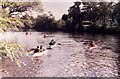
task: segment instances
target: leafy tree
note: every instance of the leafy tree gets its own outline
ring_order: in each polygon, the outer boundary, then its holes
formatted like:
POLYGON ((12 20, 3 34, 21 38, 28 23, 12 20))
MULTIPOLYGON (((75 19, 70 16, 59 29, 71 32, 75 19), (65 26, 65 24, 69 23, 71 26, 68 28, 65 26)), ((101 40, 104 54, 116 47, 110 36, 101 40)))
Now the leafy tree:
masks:
POLYGON ((60 22, 56 20, 55 19, 55 18, 51 12, 48 12, 48 14, 45 14, 38 16, 37 20, 36 18, 36 23, 34 29, 37 31, 56 31, 60 28, 59 24, 60 22))
POLYGON ((119 31, 120 29, 120 2, 114 6, 113 15, 114 16, 114 20, 117 21, 118 26, 117 24, 119 31))
MULTIPOLYGON (((67 24, 68 22, 72 24, 69 26, 67 26, 70 31, 74 31, 75 30, 80 26, 81 26, 81 20, 83 19, 80 8, 81 2, 78 1, 73 3, 75 4, 69 8, 68 13, 68 20, 67 24)), ((69 24, 68 23, 68 25, 69 25, 69 24)))
MULTIPOLYGON (((75 2, 75 4, 69 8, 68 13, 68 15, 64 14, 62 17, 63 21, 64 20, 66 24, 66 29, 70 30, 74 30, 77 29, 78 31, 82 31, 82 28, 84 31, 85 27, 82 27, 84 21, 89 22, 88 24, 91 24, 92 22, 91 28, 90 26, 91 30, 99 29, 98 30, 102 29, 100 30, 102 31, 106 31, 111 29, 115 29, 111 26, 116 26, 113 24, 117 23, 120 24, 119 21, 120 21, 119 18, 120 15, 118 14, 120 13, 119 10, 119 2, 117 5, 113 2, 82 2, 83 6, 84 5, 82 9, 79 8, 81 7, 79 7, 81 3, 79 2, 75 2)), ((87 30, 89 30, 88 27, 87 30)))
POLYGON ((29 27, 27 26, 31 27, 33 23, 33 18, 25 12, 27 11, 27 10, 31 8, 35 8, 36 6, 40 5, 40 2, 0 2, 0 15, 1 13, 0 20, 0 25, 1 23, 0 28, 1 30, 6 31, 10 28, 17 28, 18 29, 22 27, 20 26, 24 27, 22 26, 27 27, 29 27))

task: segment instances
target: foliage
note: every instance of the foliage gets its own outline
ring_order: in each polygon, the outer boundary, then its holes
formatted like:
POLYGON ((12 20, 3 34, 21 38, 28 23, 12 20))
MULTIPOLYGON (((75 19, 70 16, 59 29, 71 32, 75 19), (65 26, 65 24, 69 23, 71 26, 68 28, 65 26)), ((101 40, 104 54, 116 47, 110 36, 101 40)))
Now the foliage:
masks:
POLYGON ((0 29, 4 31, 8 31, 9 27, 10 29, 13 28, 18 28, 19 29, 23 27, 32 27, 33 21, 34 20, 31 16, 26 13, 26 11, 30 9, 30 8, 34 8, 39 5, 41 4, 38 2, 0 2, 0 16, 1 14, 0 18, 0 22, 1 26, 0 24, 0 29))
POLYGON ((21 66, 20 65, 21 61, 20 61, 19 57, 23 54, 21 53, 22 47, 16 44, 16 43, 4 41, 5 42, 1 41, 3 42, 0 42, 0 57, 3 58, 4 56, 9 58, 13 61, 17 63, 17 65, 21 66))
POLYGON ((38 16, 37 20, 36 18, 36 23, 34 29, 38 31, 41 31, 50 30, 52 30, 50 31, 55 30, 56 25, 55 24, 55 19, 53 15, 51 14, 53 13, 49 13, 49 15, 45 14, 44 14, 40 16, 38 16))
POLYGON ((119 3, 114 6, 113 15, 116 19, 118 23, 119 27, 120 25, 120 0, 119 3))
POLYGON ((84 31, 89 30, 94 31, 94 30, 98 31, 98 30, 102 32, 102 31, 106 31, 109 30, 114 29, 114 30, 119 27, 120 22, 118 21, 120 21, 119 16, 120 18, 120 11, 119 13, 120 6, 119 8, 120 4, 120 3, 117 3, 117 4, 113 2, 80 2, 78 1, 74 3, 74 5, 69 7, 68 14, 64 14, 62 17, 63 21, 64 20, 66 24, 65 30, 76 31, 81 32, 79 31, 84 31), (88 22, 90 22, 85 24, 90 24, 91 21, 92 25, 88 25, 86 30, 86 26, 85 28, 83 24, 84 21, 88 22), (83 4, 83 6, 81 10, 80 5, 83 4), (89 26, 91 27, 88 27, 89 26))
MULTIPOLYGON (((19 31, 22 27, 22 29, 25 28, 31 28, 34 20, 32 16, 27 14, 27 11, 29 11, 29 8, 31 10, 35 8, 37 7, 35 6, 41 5, 40 2, 9 2, 5 1, 7 2, 0 2, 0 32, 5 32, 10 30, 19 31)), ((21 56, 19 55, 22 55, 21 51, 21 47, 15 43, 11 42, 9 42, 3 41, 5 42, 0 42, 0 57, 3 58, 4 56, 10 58, 11 60, 16 62, 18 66, 19 65, 20 67, 21 63, 25 65, 24 63, 20 61, 19 57, 21 56)))

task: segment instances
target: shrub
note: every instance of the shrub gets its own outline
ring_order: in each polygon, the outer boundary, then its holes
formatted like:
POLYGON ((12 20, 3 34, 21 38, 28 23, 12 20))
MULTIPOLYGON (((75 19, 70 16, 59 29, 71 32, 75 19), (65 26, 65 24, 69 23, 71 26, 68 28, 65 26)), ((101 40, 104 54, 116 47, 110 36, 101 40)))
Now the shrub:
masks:
POLYGON ((18 45, 17 44, 12 42, 3 41, 1 42, 0 43, 0 53, 1 61, 3 57, 7 57, 12 61, 17 62, 15 63, 19 66, 21 66, 22 61, 21 63, 20 58, 20 56, 24 55, 21 53, 22 47, 18 45))

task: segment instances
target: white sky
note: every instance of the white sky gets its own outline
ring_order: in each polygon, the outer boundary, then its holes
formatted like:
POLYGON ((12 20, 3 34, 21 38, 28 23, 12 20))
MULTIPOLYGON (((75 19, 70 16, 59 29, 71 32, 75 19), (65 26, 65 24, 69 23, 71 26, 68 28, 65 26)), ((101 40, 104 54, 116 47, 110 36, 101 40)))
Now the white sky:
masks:
MULTIPOLYGON (((45 12, 47 12, 51 11, 55 17, 57 19, 61 19, 61 18, 63 14, 67 14, 68 11, 67 11, 70 6, 74 4, 73 2, 77 1, 75 0, 41 0, 43 3, 43 10, 44 8, 45 12)), ((79 1, 81 0, 76 0, 79 1)))
POLYGON ((62 16, 62 15, 67 13, 68 8, 72 5, 73 5, 73 2, 44 2, 43 4, 43 8, 45 11, 46 12, 51 11, 55 17, 56 19, 60 19, 62 16))

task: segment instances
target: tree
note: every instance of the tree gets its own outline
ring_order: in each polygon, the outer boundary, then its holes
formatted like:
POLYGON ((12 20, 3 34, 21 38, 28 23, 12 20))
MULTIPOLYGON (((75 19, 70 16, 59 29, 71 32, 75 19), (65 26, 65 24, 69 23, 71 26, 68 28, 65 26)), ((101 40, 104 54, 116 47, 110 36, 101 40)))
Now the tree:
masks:
POLYGON ((37 17, 36 22, 34 29, 37 31, 53 31, 57 30, 57 27, 55 18, 51 12, 48 12, 48 14, 44 14, 37 17))
POLYGON ((82 20, 80 8, 79 6, 81 5, 81 2, 78 1, 73 3, 75 4, 69 8, 68 13, 69 11, 68 16, 69 20, 71 20, 72 24, 71 22, 71 26, 69 26, 69 29, 72 31, 76 30, 80 25, 81 23, 81 18, 82 20))
POLYGON ((6 31, 10 28, 10 29, 13 28, 17 28, 18 29, 24 26, 24 27, 27 26, 31 27, 31 26, 33 23, 33 18, 25 12, 27 11, 27 10, 31 8, 35 8, 36 6, 40 5, 40 2, 0 2, 0 16, 1 14, 0 19, 0 25, 1 23, 0 28, 1 30, 6 31), (26 22, 27 25, 25 25, 26 22))
POLYGON ((87 28, 87 30, 92 30, 99 29, 100 31, 100 28, 102 32, 103 31, 109 30, 114 28, 112 27, 116 20, 118 24, 120 20, 119 19, 119 15, 120 17, 119 12, 120 14, 119 9, 119 3, 116 5, 114 2, 75 2, 75 4, 69 8, 68 13, 68 15, 63 15, 62 18, 66 23, 66 28, 72 31, 76 30, 77 29, 79 31, 81 31, 85 29, 86 30, 84 26, 82 26, 84 21, 86 24, 90 24, 89 26, 90 29, 87 28), (82 3, 83 5, 82 9, 80 9, 80 4, 82 3))
POLYGON ((120 24, 120 2, 118 2, 114 7, 113 13, 114 19, 116 22, 119 30, 120 30, 120 26, 119 28, 120 24))

